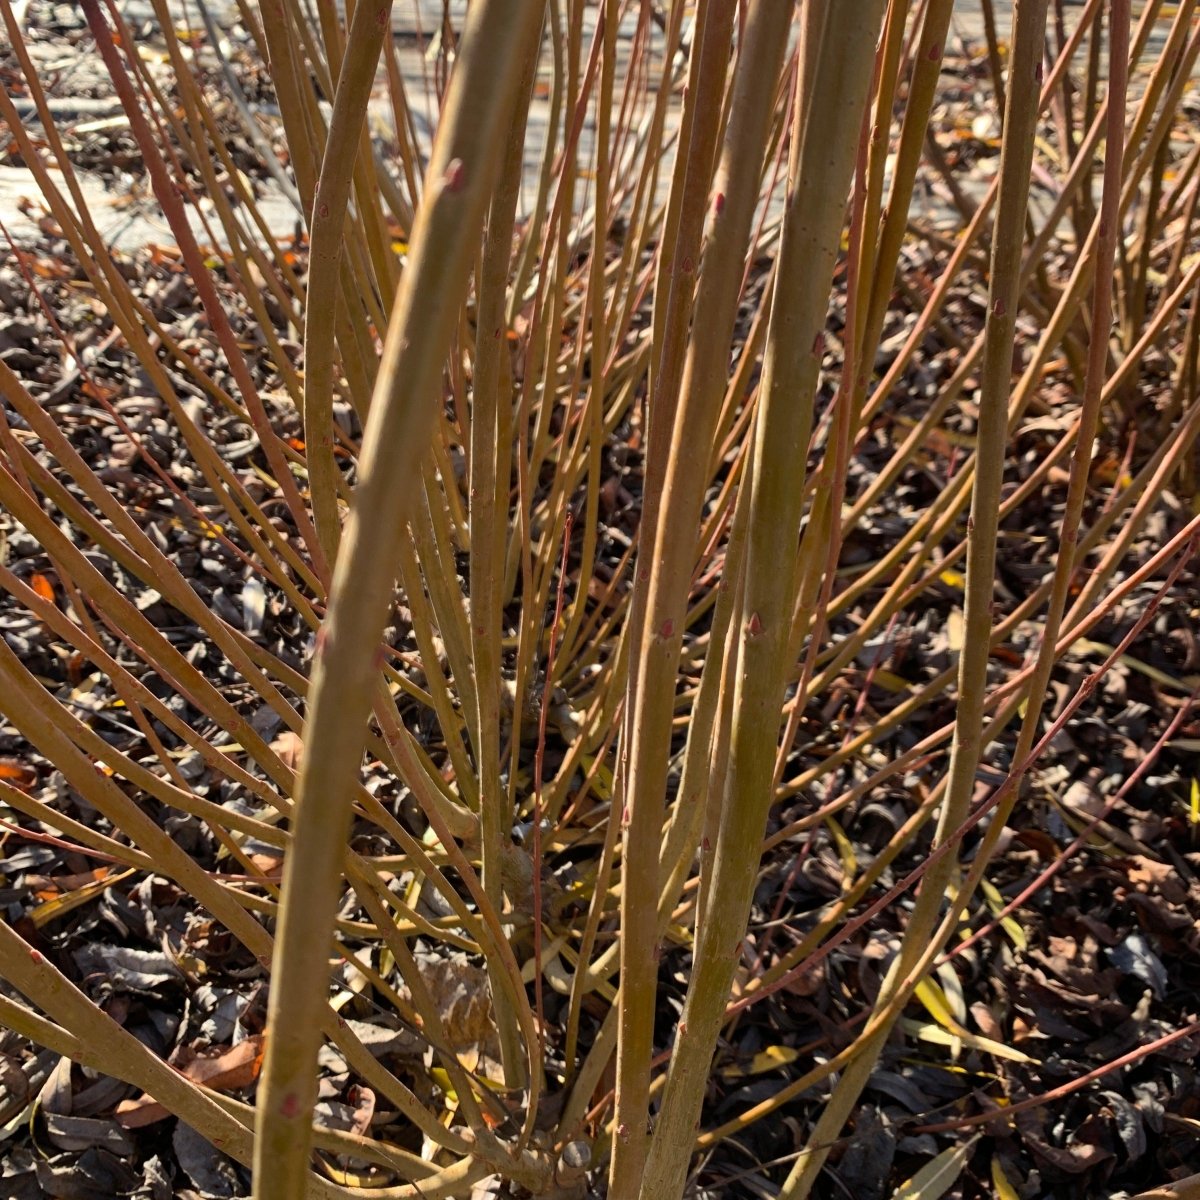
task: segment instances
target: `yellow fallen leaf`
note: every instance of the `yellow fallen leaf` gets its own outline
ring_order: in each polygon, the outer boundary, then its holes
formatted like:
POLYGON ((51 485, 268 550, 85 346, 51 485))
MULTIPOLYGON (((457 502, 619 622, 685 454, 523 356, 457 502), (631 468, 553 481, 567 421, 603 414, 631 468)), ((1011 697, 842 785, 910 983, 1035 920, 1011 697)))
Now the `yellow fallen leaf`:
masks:
POLYGON ((843 887, 846 891, 851 887, 857 872, 857 860, 852 843, 836 820, 832 816, 825 818, 825 823, 832 836, 838 852, 843 871, 843 887))
POLYGON ((35 927, 40 929, 51 922, 82 906, 101 894, 108 888, 135 874, 136 868, 130 868, 123 871, 103 874, 95 880, 76 889, 62 894, 37 905, 31 912, 30 917, 35 927))
POLYGON ((910 682, 897 674, 885 669, 877 669, 872 676, 872 682, 876 685, 893 694, 905 693, 911 690, 912 686, 910 682))
POLYGON ((954 1185, 962 1171, 980 1135, 976 1134, 966 1142, 949 1148, 938 1155, 894 1192, 891 1200, 938 1200, 954 1185))
POLYGON ((798 1059, 799 1053, 795 1048, 779 1045, 769 1047, 753 1056, 749 1064, 734 1064, 721 1071, 724 1078, 739 1078, 769 1072, 786 1066, 798 1059))
POLYGON ((997 888, 987 880, 981 880, 980 886, 988 907, 994 917, 999 917, 999 923, 1017 950, 1024 951, 1027 947, 1027 939, 1023 928, 1012 915, 999 916, 1007 905, 997 888))
POLYGON ((1019 1200, 1019 1193, 1007 1177, 997 1157, 993 1156, 991 1163, 991 1176, 997 1200, 1019 1200))
POLYGON ((936 1024, 904 1019, 900 1022, 904 1031, 922 1041, 951 1047, 956 1037, 964 1046, 1010 1061, 1033 1064, 1039 1061, 1020 1051, 990 1039, 965 1031, 956 1035, 949 1032, 936 1024))
POLYGON ((916 985, 915 994, 918 999, 937 1023, 953 1034, 959 1035, 964 1029, 951 1013, 949 1004, 941 987, 931 979, 924 978, 916 985))

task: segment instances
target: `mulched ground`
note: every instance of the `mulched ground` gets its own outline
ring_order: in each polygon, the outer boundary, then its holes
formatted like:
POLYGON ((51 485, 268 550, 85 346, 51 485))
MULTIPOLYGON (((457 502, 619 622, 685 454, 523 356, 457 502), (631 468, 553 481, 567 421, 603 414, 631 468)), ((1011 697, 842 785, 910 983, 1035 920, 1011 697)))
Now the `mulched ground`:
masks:
MULTIPOLYGON (((1199 716, 1188 714, 1143 779, 1112 807, 1093 840, 1005 925, 974 944, 939 978, 953 998, 956 984, 969 1027, 1025 1055, 1027 1061, 909 1036, 890 1043, 821 1184, 820 1196, 882 1200, 938 1152, 968 1135, 927 1130, 956 1116, 963 1101, 1042 1094, 1197 1019, 1200 982, 1199 716)), ((114 879, 91 860, 4 827, 0 888, 9 921, 156 1052, 237 1095, 253 1097, 252 1059, 265 1015, 265 977, 247 953, 203 921, 165 880, 114 879)), ((13 1199, 248 1195, 248 1175, 171 1117, 129 1129, 112 1115, 136 1090, 79 1069, 8 1034, 0 1034, 0 1194, 13 1199)), ((983 1129, 950 1196, 1004 1195, 996 1172, 1024 1199, 1127 1194, 1193 1170, 1200 1152, 1199 1037, 1181 1040, 1063 1099, 983 1129)), ((1140 638, 1064 730, 1036 770, 989 877, 994 890, 972 908, 975 928, 1040 872, 1113 797, 1200 684, 1196 574, 1190 566, 1140 638)), ((137 456, 129 439, 72 367, 11 253, 0 267, 0 356, 57 417, 71 441, 186 572, 206 604, 300 670, 312 652, 309 633, 291 610, 270 601, 137 456)), ((831 955, 820 971, 747 1010, 717 1052, 704 1122, 716 1126, 775 1093, 813 1059, 840 1050, 878 983, 908 907, 902 903, 831 955)), ((152 389, 92 298, 66 244, 48 225, 20 254, 104 396, 203 513, 216 512, 152 389)), ((916 623, 875 644, 805 716, 796 761, 809 763, 838 746, 864 686, 868 712, 883 713, 948 665, 961 591, 949 580, 916 623)), ((746 948, 746 972, 783 954, 843 890, 844 850, 821 832, 777 848, 764 864, 746 948)), ((823 1097, 817 1091, 724 1142, 698 1166, 697 1196, 772 1197, 823 1097)), ((140 745, 103 677, 83 674, 73 655, 6 597, 0 599, 0 632, 49 688, 122 750, 140 745)), ((148 247, 121 262, 166 328, 219 371, 213 338, 172 253, 148 247)), ((1050 504, 1039 494, 1009 521, 1001 545, 999 608, 1003 613, 1042 578, 1051 563, 1064 482, 1050 504)), ((906 474, 847 547, 845 562, 874 558, 945 483, 958 453, 952 437, 906 474)), ((900 395, 881 416, 853 466, 851 489, 870 477, 955 364, 958 348, 931 338, 900 395)), ((97 554, 101 564, 272 738, 280 729, 195 628, 97 554)), ((932 765, 865 801, 843 822, 859 869, 877 855, 940 768, 932 765)), ((54 768, 0 724, 0 771, 80 821, 94 821, 54 768)), ((424 1077, 421 1043, 357 1001, 348 1010, 380 1059, 416 1086, 424 1077)), ((1012 449, 1010 488, 1041 460, 1074 397, 1066 378, 1045 388, 1046 420, 1012 449)), ((1111 426, 1098 464, 1094 504, 1125 464, 1135 471, 1155 442, 1147 428, 1111 426)), ((257 497, 266 499, 256 442, 234 416, 208 418, 211 435, 257 497)), ((37 542, 0 513, 3 561, 34 588, 56 590, 53 573, 37 542)), ((474 963, 433 957, 428 965, 469 1038, 478 1016, 466 999, 480 983, 474 963)), ((354 1126, 356 1091, 343 1062, 324 1059, 321 1119, 342 1129, 354 1126)), ((1149 558, 1190 515, 1191 498, 1170 498, 1133 546, 1125 572, 1149 558)), ((663 956, 660 1047, 665 1049, 686 988, 688 957, 678 950, 663 956)), ((1046 716, 1058 714, 1102 655, 1072 653, 1056 669, 1046 716)), ((882 762, 954 716, 951 696, 877 747, 882 762)), ((612 523, 635 528, 640 487, 638 458, 613 442, 624 504, 612 523)), ((1154 591, 1147 587, 1129 597, 1091 636, 1111 647, 1134 625, 1154 591)), ((170 830, 202 863, 215 864, 218 847, 200 822, 174 813, 170 830)), ((117 129, 87 163, 138 177, 138 159, 117 129)), ((967 281, 952 302, 953 327, 967 338, 981 321, 979 281, 967 281)), ((177 764, 198 793, 229 799, 197 760, 177 764)), ((886 885, 920 862, 928 850, 928 831, 884 875, 886 885)), ((1151 361, 1140 382, 1148 409, 1168 365, 1151 361)), ((773 813, 770 833, 812 808, 808 796, 773 813)), ((73 42, 71 9, 61 5, 46 33, 73 42)), ((995 773, 1009 766, 1010 734, 988 757, 995 773)), ((935 1022, 915 1003, 905 1015, 930 1037, 935 1022)), ((948 424, 950 434, 973 429, 967 403, 948 424)), ((300 432, 290 407, 272 410, 285 433, 300 432)), ((942 120, 956 121, 963 96, 950 93, 942 120)), ((856 781, 858 766, 830 780, 833 793, 856 781)), ((203 719, 176 696, 168 701, 187 720, 203 719)), ((264 367, 258 382, 268 396, 279 384, 264 367)), ((111 651, 133 670, 139 663, 115 641, 111 651)), ((180 393, 206 403, 198 389, 179 378, 180 393)), ((389 780, 378 780, 382 795, 402 807, 389 780)), ((831 310, 831 340, 840 326, 840 299, 831 310)), ((962 152, 988 158, 984 139, 962 152)), ((902 333, 900 308, 884 343, 902 333)), ((547 993, 550 1026, 560 1017, 547 993)), ((397 645, 415 648, 403 627, 397 645)), ((850 611, 835 631, 854 628, 850 611)))

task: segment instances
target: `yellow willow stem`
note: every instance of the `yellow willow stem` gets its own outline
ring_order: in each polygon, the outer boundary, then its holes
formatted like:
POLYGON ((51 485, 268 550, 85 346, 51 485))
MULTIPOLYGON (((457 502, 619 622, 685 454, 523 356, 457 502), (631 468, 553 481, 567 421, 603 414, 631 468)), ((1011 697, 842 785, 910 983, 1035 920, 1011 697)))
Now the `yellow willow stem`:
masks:
MULTIPOLYGON (((631 660, 623 751, 629 765, 624 777, 619 1016, 616 1115, 609 1188, 613 1200, 631 1200, 638 1192, 646 1156, 657 981, 657 917, 658 869, 678 669, 710 448, 693 440, 679 394, 689 320, 692 312, 707 196, 716 151, 735 5, 711 3, 700 11, 707 14, 695 72, 689 144, 679 152, 687 157, 687 172, 674 178, 683 187, 668 290, 665 296, 660 365, 652 377, 650 450, 643 521, 648 533, 639 549, 630 622, 631 660)), ((755 179, 742 182, 757 191, 755 179)))
MULTIPOLYGON (((1122 187, 1121 161, 1125 128, 1125 102, 1128 80, 1129 0, 1113 0, 1104 177, 1101 204, 1096 220, 1094 278, 1086 380, 1055 565, 1040 645, 1031 678, 1024 691, 1026 706, 1012 761, 1021 765, 1030 757, 1038 732, 1051 672, 1060 655, 1059 638, 1070 587, 1081 561, 1076 552, 1090 474, 1093 448, 1104 394, 1112 319, 1113 266, 1120 233, 1119 206, 1122 187)), ((1007 796, 999 802, 963 883, 915 972, 923 974, 949 939, 987 867, 1021 793, 1020 785, 1009 787, 1007 796)))
MULTIPOLYGON (((474 675, 474 705, 467 721, 477 761, 483 886, 494 912, 503 912, 503 865, 514 814, 500 774, 501 702, 503 685, 501 644, 503 619, 501 597, 506 513, 511 475, 512 375, 507 337, 507 285, 525 142, 526 112, 520 112, 507 134, 501 176, 490 206, 479 277, 475 367, 469 442, 470 653, 474 675)), ((506 1081, 518 1087, 523 1077, 518 1023, 507 995, 496 976, 497 964, 488 960, 506 1081)), ((518 93, 527 105, 536 65, 531 58, 518 93)))
MULTIPOLYGON (((726 367, 737 309, 739 286, 757 199, 757 189, 744 185, 747 179, 759 181, 768 141, 791 15, 790 6, 770 0, 755 0, 747 12, 742 48, 734 80, 730 114, 715 181, 694 323, 705 335, 691 339, 683 372, 681 431, 702 453, 713 443, 726 388, 726 367)), ((731 550, 726 549, 726 579, 718 602, 700 692, 693 709, 679 795, 660 853, 659 937, 677 900, 696 848, 708 791, 710 741, 722 666, 721 649, 728 624, 731 550)), ((707 479, 704 469, 693 463, 697 483, 707 479)))
POLYGON ((325 556, 333 564, 342 532, 337 497, 338 467, 333 453, 334 435, 332 402, 335 333, 347 208, 356 155, 385 32, 390 31, 391 0, 361 0, 355 9, 338 80, 333 112, 310 221, 309 296, 305 314, 305 370, 303 408, 306 458, 315 524, 325 556))
POLYGON ((807 448, 823 349, 828 295, 872 72, 884 0, 863 0, 851 5, 832 0, 811 0, 805 8, 803 65, 797 94, 786 208, 753 446, 742 600, 735 633, 736 669, 732 674, 732 722, 719 828, 704 909, 699 918, 692 974, 639 1197, 643 1200, 674 1200, 683 1192, 712 1057, 741 950, 770 802, 781 709, 789 669, 786 652, 794 603, 794 573, 779 566, 794 561, 804 493, 796 478, 807 448))
MULTIPOLYGON (((285 863, 277 957, 268 1013, 268 1041, 256 1141, 254 1192, 256 1200, 293 1200, 306 1187, 321 1019, 329 984, 328 954, 353 791, 367 731, 367 718, 378 672, 376 653, 393 593, 400 543, 420 485, 420 465, 439 413, 439 377, 466 298, 471 267, 528 60, 537 53, 543 10, 536 2, 514 8, 500 0, 485 0, 471 7, 433 152, 426 191, 413 231, 410 258, 397 295, 366 433, 354 506, 334 576, 329 609, 314 666, 294 840, 285 863)), ((530 1028, 526 1046, 537 1044, 530 1028)))
MULTIPOLYGON (((1022 245, 1038 109, 1038 87, 1047 0, 1024 0, 1016 10, 992 259, 980 404, 977 463, 968 528, 967 571, 963 646, 959 666, 957 714, 944 802, 935 836, 935 846, 954 836, 969 811, 980 752, 986 701, 987 666, 991 633, 997 536, 1008 430, 1008 400, 1011 387, 1012 353, 1019 296, 1022 245)), ((810 1194, 829 1149, 858 1099, 899 1010, 900 989, 934 934, 946 887, 958 865, 954 854, 946 854, 932 866, 923 882, 898 955, 879 995, 875 1011, 888 1009, 892 1015, 856 1044, 858 1049, 838 1083, 802 1154, 785 1183, 780 1200, 802 1200, 810 1194)))

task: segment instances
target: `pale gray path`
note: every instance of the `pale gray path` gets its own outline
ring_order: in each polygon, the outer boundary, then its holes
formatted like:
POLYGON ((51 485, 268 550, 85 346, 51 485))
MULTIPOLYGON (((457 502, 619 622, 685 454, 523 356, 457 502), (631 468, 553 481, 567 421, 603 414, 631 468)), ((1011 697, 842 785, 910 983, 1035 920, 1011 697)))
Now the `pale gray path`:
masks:
MULTIPOLYGON (((76 62, 63 61, 62 45, 42 43, 38 62, 57 77, 54 103, 57 119, 75 140, 124 127, 120 104, 112 95, 101 99, 72 99, 72 85, 81 93, 97 90, 103 95, 103 71, 94 54, 78 53, 76 62)), ((97 175, 81 172, 80 179, 93 219, 112 247, 128 250, 144 244, 170 242, 170 233, 157 212, 152 196, 130 195, 130 189, 113 190, 97 175)), ((403 73, 412 86, 413 112, 423 133, 428 137, 430 116, 422 99, 427 68, 419 48, 437 29, 443 17, 443 0, 395 0, 392 22, 403 73)), ((30 172, 22 167, 0 166, 0 218, 18 241, 30 239, 38 231, 25 201, 38 201, 39 192, 30 172)), ((298 211, 283 187, 268 180, 260 205, 272 229, 284 237, 295 228, 298 211)), ((536 101, 531 109, 527 141, 526 196, 531 196, 546 136, 549 112, 545 102, 536 101)), ((952 20, 954 37, 976 43, 984 37, 980 0, 958 0, 952 20)), ((238 10, 233 0, 207 0, 208 10, 216 26, 237 40, 238 10)), ((118 0, 126 20, 136 27, 154 18, 150 0, 118 0)), ((12 4, 18 18, 34 26, 48 7, 37 0, 0 0, 12 4)), ((169 0, 180 25, 204 26, 195 0, 169 0)), ((1006 33, 1011 17, 1010 0, 995 0, 1001 35, 1006 33)), ((449 0, 450 21, 461 26, 466 0, 449 0)), ((579 152, 585 162, 591 150, 591 129, 584 126, 579 152)), ((390 109, 383 103, 372 114, 382 127, 390 126, 390 109)), ((585 39, 590 37, 596 9, 590 8, 585 39)), ((668 180, 665 172, 659 184, 665 189, 668 180)), ((198 234, 201 230, 198 218, 193 215, 198 234)), ((628 46, 628 28, 621 44, 628 46)), ((671 113, 672 125, 679 114, 671 113)))

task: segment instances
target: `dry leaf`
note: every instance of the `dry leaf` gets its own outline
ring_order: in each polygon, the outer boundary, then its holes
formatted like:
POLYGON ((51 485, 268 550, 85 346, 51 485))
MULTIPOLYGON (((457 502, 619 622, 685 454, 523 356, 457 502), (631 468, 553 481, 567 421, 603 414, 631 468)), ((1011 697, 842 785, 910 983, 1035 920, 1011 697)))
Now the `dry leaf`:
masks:
MULTIPOLYGON (((261 1069, 263 1053, 263 1035, 254 1035, 232 1047, 193 1058, 184 1065, 176 1067, 187 1079, 217 1091, 231 1091, 246 1087, 256 1080, 261 1069)), ((116 1108, 115 1119, 126 1128, 136 1128, 148 1125, 168 1117, 170 1113, 149 1095, 144 1094, 136 1099, 123 1101, 116 1108)))
POLYGON ((288 730, 282 733, 270 743, 270 747, 285 766, 294 771, 299 769, 303 751, 303 742, 300 736, 293 731, 288 730))
POLYGON ((50 603, 55 603, 55 590, 52 582, 47 575, 40 573, 34 573, 30 579, 30 585, 33 591, 41 598, 50 603))
POLYGON ((12 758, 0 758, 0 779, 10 783, 20 789, 27 790, 33 787, 38 777, 35 769, 12 758))

